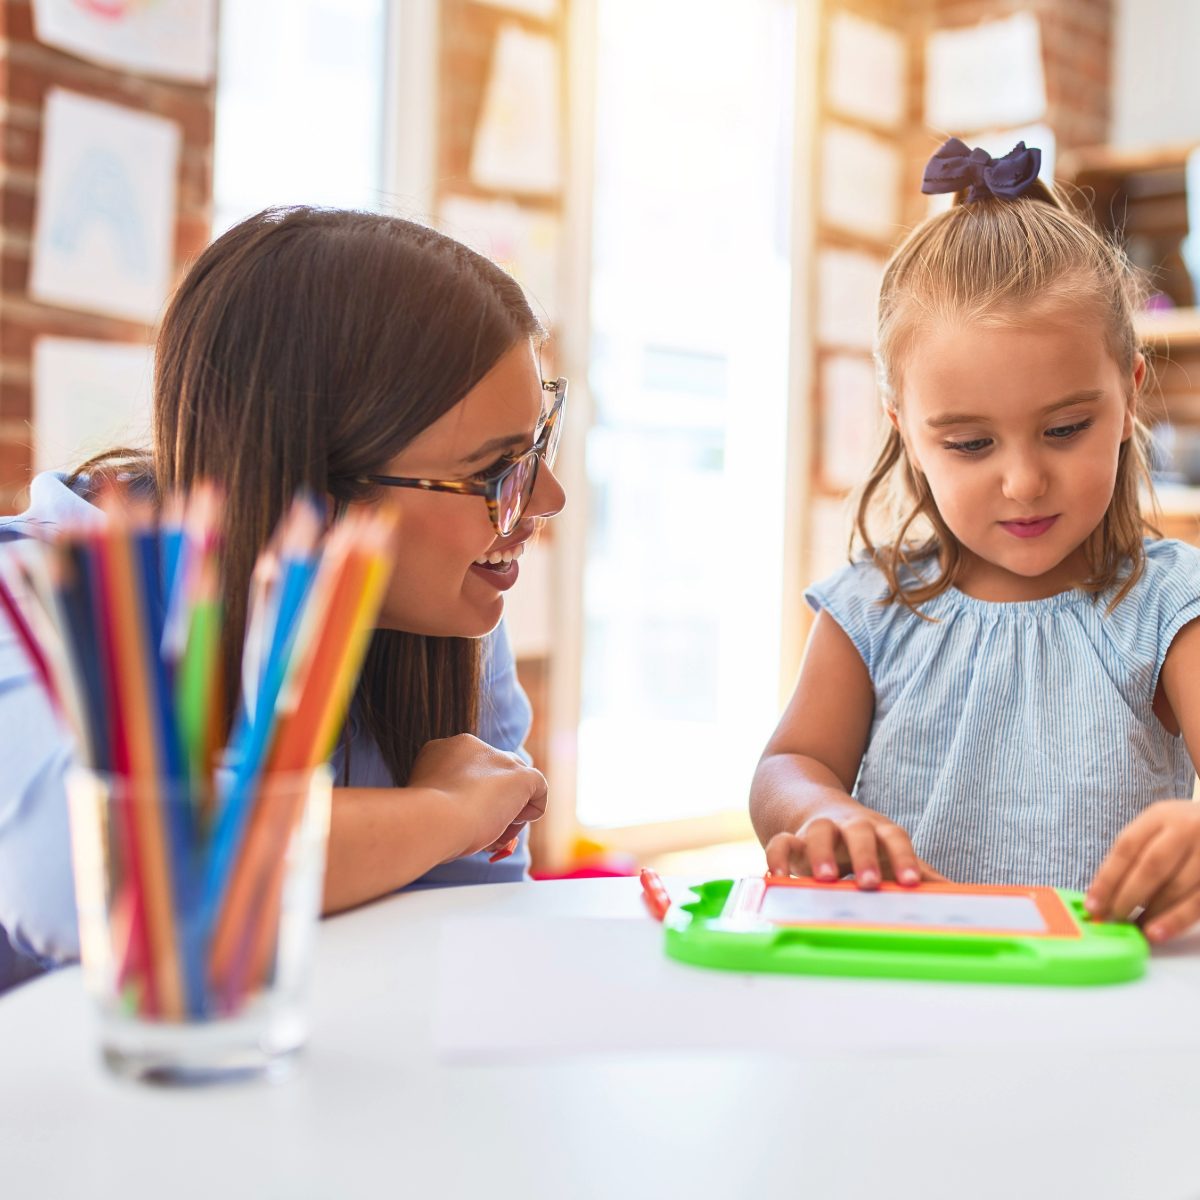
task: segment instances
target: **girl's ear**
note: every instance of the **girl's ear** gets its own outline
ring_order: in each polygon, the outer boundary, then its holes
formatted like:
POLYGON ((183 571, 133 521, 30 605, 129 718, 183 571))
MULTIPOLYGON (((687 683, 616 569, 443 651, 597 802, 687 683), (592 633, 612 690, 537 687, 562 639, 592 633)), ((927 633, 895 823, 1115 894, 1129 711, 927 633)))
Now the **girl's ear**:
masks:
POLYGON ((918 473, 922 473, 921 464, 906 436, 901 424, 897 407, 891 403, 884 403, 884 411, 902 445, 904 453, 913 469, 918 473))
POLYGON ((1130 391, 1128 393, 1123 425, 1122 441, 1128 440, 1132 435, 1141 393, 1147 377, 1147 363, 1144 355, 1139 352, 1134 357, 1130 391))

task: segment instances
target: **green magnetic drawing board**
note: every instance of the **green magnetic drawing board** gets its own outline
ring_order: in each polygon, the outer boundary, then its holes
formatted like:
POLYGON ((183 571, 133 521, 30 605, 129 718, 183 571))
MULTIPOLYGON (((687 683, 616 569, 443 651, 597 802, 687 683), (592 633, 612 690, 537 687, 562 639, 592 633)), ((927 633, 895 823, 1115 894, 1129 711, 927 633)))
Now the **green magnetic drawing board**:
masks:
POLYGON ((848 976, 1069 985, 1113 983, 1137 979, 1144 971, 1149 948, 1139 929, 1129 924, 1092 922, 1084 911, 1081 894, 1064 889, 924 884, 914 888, 885 883, 875 891, 860 891, 851 880, 824 884, 807 879, 765 877, 707 882, 693 889, 694 897, 673 905, 664 920, 666 954, 680 961, 720 969, 848 976))

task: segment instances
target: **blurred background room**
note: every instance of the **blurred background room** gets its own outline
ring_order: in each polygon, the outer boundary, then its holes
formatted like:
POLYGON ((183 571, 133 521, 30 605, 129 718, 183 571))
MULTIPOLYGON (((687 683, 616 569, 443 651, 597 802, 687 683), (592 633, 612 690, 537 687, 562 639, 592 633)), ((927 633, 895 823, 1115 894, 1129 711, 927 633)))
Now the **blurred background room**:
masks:
POLYGON ((507 619, 536 718, 529 750, 551 781, 551 810, 534 835, 538 871, 627 870, 636 860, 674 871, 756 872, 762 863, 745 811, 750 774, 795 676, 809 623, 802 588, 845 560, 848 493, 873 461, 880 419, 871 354, 875 293, 887 253, 927 208, 918 188, 925 159, 951 133, 1000 155, 1021 139, 1043 148, 1043 174, 1074 183, 1154 282, 1143 328, 1159 381, 1153 405, 1166 534, 1200 540, 1200 6, 1189 0, 213 0, 0 0, 0 512, 20 509, 33 471, 71 467, 101 448, 148 441, 152 329, 174 282, 209 238, 261 207, 298 202, 377 209, 432 223, 491 256, 519 277, 550 330, 543 373, 571 378, 571 407, 559 466, 570 504, 524 561, 507 619))

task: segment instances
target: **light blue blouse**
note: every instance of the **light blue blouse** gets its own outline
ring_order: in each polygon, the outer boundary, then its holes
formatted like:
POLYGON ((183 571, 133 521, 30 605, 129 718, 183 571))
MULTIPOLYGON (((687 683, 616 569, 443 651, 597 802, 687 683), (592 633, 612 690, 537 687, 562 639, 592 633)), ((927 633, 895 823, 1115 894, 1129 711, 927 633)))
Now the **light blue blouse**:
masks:
POLYGON ((917 854, 953 880, 980 883, 1043 884, 1084 889, 1121 829, 1155 800, 1192 797, 1195 773, 1182 738, 1167 733, 1151 709, 1162 663, 1177 631, 1200 615, 1200 550, 1174 540, 1146 541, 1146 572, 1111 614, 1105 612, 1112 595, 1093 598, 1074 590, 1031 602, 985 602, 951 589, 922 606, 924 621, 901 604, 881 605, 885 577, 872 563, 856 562, 805 592, 814 609, 827 611, 851 639, 867 667, 875 694, 875 710, 854 796, 908 831, 917 854))
MULTIPOLYGON (((63 776, 73 761, 71 742, 61 728, 13 630, 0 613, 0 959, 0 991, 51 966, 79 956, 63 776)), ((494 747, 524 755, 523 744, 530 727, 531 709, 518 681, 503 623, 486 641, 483 691, 481 697, 480 737, 494 747)), ((65 485, 62 476, 45 472, 32 481, 30 507, 18 517, 0 518, 0 542, 26 536, 36 527, 52 528, 64 522, 92 522, 104 519, 99 511, 65 485)), ((515 881, 527 878, 529 859, 525 833, 512 857, 490 865, 486 852, 442 864, 409 886, 416 887, 515 881)), ((350 785, 359 787, 392 786, 377 746, 363 735, 352 738, 350 785)), ((333 764, 340 767, 340 751, 333 764)))

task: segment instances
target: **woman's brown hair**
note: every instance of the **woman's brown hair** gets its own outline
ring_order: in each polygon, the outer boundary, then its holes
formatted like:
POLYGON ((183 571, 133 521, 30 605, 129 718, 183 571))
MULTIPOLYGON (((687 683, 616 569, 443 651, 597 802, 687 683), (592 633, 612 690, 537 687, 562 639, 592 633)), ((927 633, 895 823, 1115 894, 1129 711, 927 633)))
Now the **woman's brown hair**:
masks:
MULTIPOLYGON (((159 495, 188 489, 200 480, 214 480, 225 493, 224 569, 226 717, 235 711, 250 578, 256 559, 299 489, 331 497, 336 505, 371 499, 374 489, 360 479, 379 472, 420 432, 458 403, 509 350, 542 332, 518 283, 488 260, 431 229, 398 218, 364 212, 296 207, 266 210, 235 225, 204 250, 179 286, 163 317, 156 345, 152 476, 159 495)), ((481 646, 478 640, 378 630, 372 636, 352 711, 374 740, 396 785, 406 784, 417 752, 427 741, 477 728, 481 646)), ((129 472, 130 462, 109 459, 109 467, 129 472)))
MULTIPOLYGON (((884 403, 894 413, 901 399, 904 364, 925 329, 942 322, 1015 326, 1069 311, 1092 314, 1103 328, 1106 347, 1125 377, 1131 376, 1139 346, 1132 319, 1142 300, 1143 283, 1121 250, 1064 205, 1045 184, 1037 180, 1025 194, 1012 200, 987 195, 967 203, 961 191, 952 207, 919 224, 896 250, 884 271, 879 300, 876 357, 884 403)), ((893 426, 858 498, 853 544, 859 540, 888 580, 887 602, 899 602, 913 609, 957 584, 964 566, 963 550, 939 512, 923 475, 911 464, 900 431, 893 426), (937 570, 911 571, 915 564, 936 560, 937 570), (882 520, 884 535, 873 535, 872 526, 882 520)), ((1090 577, 1079 586, 1096 595, 1120 583, 1114 606, 1136 582, 1144 566, 1143 538, 1149 528, 1142 515, 1138 490, 1150 487, 1147 428, 1136 416, 1133 436, 1120 446, 1114 494, 1102 522, 1085 547, 1090 577)))

